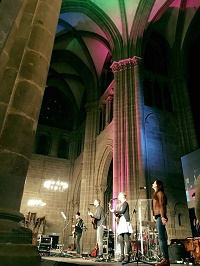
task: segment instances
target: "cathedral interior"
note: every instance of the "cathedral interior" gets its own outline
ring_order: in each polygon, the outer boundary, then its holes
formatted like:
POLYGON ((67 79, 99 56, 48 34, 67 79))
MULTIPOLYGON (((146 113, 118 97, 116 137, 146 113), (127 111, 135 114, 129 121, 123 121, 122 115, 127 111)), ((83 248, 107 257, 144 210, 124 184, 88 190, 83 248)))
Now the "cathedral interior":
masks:
MULTIPOLYGON (((188 208, 182 164, 182 157, 200 149, 199 67, 200 55, 200 0, 29 0, 0 0, 0 178, 1 182, 0 191, 0 251, 0 257, 8 253, 5 243, 24 252, 24 244, 34 259, 35 250, 30 251, 30 243, 36 248, 39 235, 58 236, 58 242, 67 248, 72 244, 71 233, 76 212, 80 212, 85 224, 84 251, 91 252, 95 246, 95 235, 88 212, 89 207, 94 212, 93 201, 98 197, 107 214, 107 227, 115 231, 113 216, 107 211, 110 200, 116 197, 120 191, 126 192, 131 209, 133 227, 137 219, 132 210, 142 208, 142 223, 152 220, 150 202, 152 195, 152 183, 156 180, 162 180, 168 197, 168 231, 169 239, 182 239, 197 235, 191 223, 194 217, 194 206, 188 208)), ((195 189, 196 182, 192 182, 191 189, 195 189)), ((194 171, 200 170, 200 161, 198 157, 199 166, 194 171)), ((189 173, 192 179, 195 173, 189 173)))

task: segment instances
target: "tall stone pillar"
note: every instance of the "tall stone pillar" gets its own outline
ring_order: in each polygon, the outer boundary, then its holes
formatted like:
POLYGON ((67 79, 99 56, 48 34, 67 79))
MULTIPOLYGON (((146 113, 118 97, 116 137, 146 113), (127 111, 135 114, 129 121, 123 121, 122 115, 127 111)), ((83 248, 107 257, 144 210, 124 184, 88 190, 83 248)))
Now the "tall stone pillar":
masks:
POLYGON ((181 154, 185 154, 198 148, 199 146, 196 133, 193 117, 191 110, 192 110, 191 106, 190 97, 188 91, 188 87, 187 80, 182 76, 176 76, 172 81, 171 87, 175 86, 174 87, 174 99, 173 103, 175 107, 175 110, 178 110, 177 115, 178 113, 178 120, 179 132, 181 132, 182 136, 180 139, 181 143, 181 146, 185 148, 184 149, 181 154))
POLYGON ((25 180, 28 169, 31 154, 41 105, 44 91, 51 57, 61 4, 62 0, 56 0, 52 1, 46 0, 32 0, 23 2, 27 4, 18 12, 22 12, 21 20, 17 24, 17 28, 14 35, 12 30, 12 35, 14 38, 11 43, 5 43, 4 49, 9 51, 6 65, 0 81, 0 179, 1 183, 0 190, 0 257, 1 265, 16 265, 40 265, 40 255, 34 251, 38 248, 27 245, 31 244, 32 232, 20 224, 24 217, 19 211, 24 187, 25 180), (7 50, 6 45, 13 45, 7 50))
POLYGON ((110 124, 109 123, 111 122, 112 119, 111 112, 112 107, 111 109, 112 106, 113 96, 110 96, 110 94, 106 100, 106 124, 105 124, 106 126, 110 124))
POLYGON ((133 58, 122 60, 118 62, 114 62, 111 67, 114 73, 115 86, 113 114, 114 128, 113 155, 113 185, 114 183, 113 192, 115 197, 119 191, 124 191, 128 193, 129 199, 136 199, 136 197, 139 187, 145 185, 144 164, 143 129, 144 131, 143 120, 143 102, 142 91, 140 82, 139 67, 140 58, 134 56, 133 58), (137 192, 130 195, 130 190, 137 192))
MULTIPOLYGON (((102 195, 99 189, 100 185, 98 181, 95 176, 95 164, 96 142, 96 138, 98 130, 99 122, 99 102, 95 102, 90 104, 87 104, 86 108, 87 114, 85 130, 84 148, 83 157, 82 177, 81 184, 81 193, 80 210, 85 210, 86 214, 89 207, 91 212, 95 213, 95 207, 88 204, 93 203, 94 199, 98 197, 102 199, 102 195)), ((96 231, 92 228, 92 224, 88 228, 87 234, 85 234, 84 239, 84 248, 87 252, 91 252, 94 248, 96 243, 96 231)))

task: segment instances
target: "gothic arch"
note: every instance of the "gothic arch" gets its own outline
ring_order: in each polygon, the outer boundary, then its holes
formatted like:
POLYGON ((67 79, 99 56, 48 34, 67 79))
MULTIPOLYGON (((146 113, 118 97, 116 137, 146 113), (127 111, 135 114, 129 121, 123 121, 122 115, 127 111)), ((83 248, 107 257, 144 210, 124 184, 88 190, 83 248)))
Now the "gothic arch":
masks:
POLYGON ((96 176, 96 180, 97 184, 95 185, 100 186, 101 186, 104 188, 108 187, 107 186, 107 177, 111 161, 112 161, 113 157, 113 148, 111 143, 107 144, 104 150, 102 150, 101 154, 99 154, 97 161, 98 165, 95 176, 96 176))

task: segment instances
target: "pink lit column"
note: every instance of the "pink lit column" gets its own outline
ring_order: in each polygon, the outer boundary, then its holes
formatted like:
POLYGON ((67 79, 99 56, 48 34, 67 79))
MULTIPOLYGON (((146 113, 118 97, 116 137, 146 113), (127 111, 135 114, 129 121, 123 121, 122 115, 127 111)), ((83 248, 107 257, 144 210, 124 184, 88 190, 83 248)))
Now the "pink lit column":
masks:
POLYGON ((129 199, 135 199, 138 191, 139 187, 145 185, 144 167, 143 144, 142 138, 143 126, 143 102, 141 92, 139 73, 139 66, 140 58, 135 57, 115 62, 111 66, 114 73, 115 84, 113 122, 114 120, 114 132, 113 155, 113 185, 114 183, 113 192, 115 197, 119 191, 124 191, 128 193, 129 199), (130 195, 130 190, 136 191, 130 195))

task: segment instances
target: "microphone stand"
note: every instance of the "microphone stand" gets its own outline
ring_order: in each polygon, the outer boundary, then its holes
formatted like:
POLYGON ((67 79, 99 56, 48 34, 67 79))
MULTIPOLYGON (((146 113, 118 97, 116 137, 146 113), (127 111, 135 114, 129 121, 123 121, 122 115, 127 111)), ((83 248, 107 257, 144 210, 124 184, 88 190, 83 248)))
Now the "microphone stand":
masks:
MULTIPOLYGON (((105 261, 109 262, 114 261, 112 258, 111 254, 109 254, 109 250, 110 234, 110 210, 111 202, 116 199, 117 199, 116 197, 115 199, 111 199, 109 203, 108 204, 108 209, 106 214, 105 219, 107 218, 107 259, 105 261)), ((114 244, 113 242, 110 243, 114 244)))
MULTIPOLYGON (((138 226, 136 214, 137 213, 138 203, 140 195, 140 192, 142 188, 140 188, 139 191, 136 201, 135 207, 133 211, 133 214, 135 214, 135 232, 136 238, 135 236, 136 244, 136 254, 134 258, 131 262, 136 262, 138 266, 139 261, 140 262, 141 262, 145 264, 154 265, 155 265, 155 263, 151 263, 140 259, 139 252, 139 243, 138 234, 138 230, 137 226, 138 226)), ((141 240, 141 250, 143 250, 143 246, 142 248, 143 243, 141 240)), ((143 237, 141 234, 141 238, 143 237)), ((143 257, 143 253, 142 251, 142 255, 143 257)), ((144 188, 145 190, 145 187, 144 188)))
POLYGON ((108 209, 105 216, 105 220, 107 220, 107 229, 106 244, 106 257, 105 261, 107 262, 112 260, 111 259, 109 255, 109 231, 110 225, 109 227, 110 219, 109 211, 108 209))
POLYGON ((68 226, 71 221, 69 220, 67 224, 66 222, 66 218, 64 221, 64 226, 61 233, 60 232, 61 240, 60 242, 61 244, 59 248, 59 252, 60 250, 59 255, 59 256, 63 257, 64 255, 63 251, 64 245, 64 240, 65 234, 64 236, 65 230, 68 226))
MULTIPOLYGON (((84 248, 83 250, 84 244, 83 246, 84 240, 84 236, 87 229, 88 231, 88 228, 84 225, 83 224, 82 231, 82 238, 81 236, 82 240, 82 250, 81 255, 83 259, 84 257, 84 248)), ((87 258, 87 255, 86 256, 87 258)))

